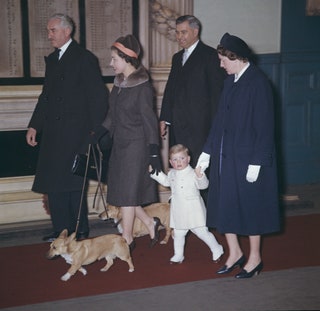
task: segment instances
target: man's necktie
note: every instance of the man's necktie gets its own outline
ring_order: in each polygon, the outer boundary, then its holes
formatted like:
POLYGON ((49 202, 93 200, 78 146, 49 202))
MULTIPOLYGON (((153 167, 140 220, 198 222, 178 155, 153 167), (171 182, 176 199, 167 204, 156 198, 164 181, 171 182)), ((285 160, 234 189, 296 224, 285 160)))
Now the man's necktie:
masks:
POLYGON ((56 49, 55 51, 55 55, 57 62, 59 59, 61 49, 56 49))
POLYGON ((188 57, 188 51, 189 50, 185 49, 183 55, 182 65, 184 65, 188 57))

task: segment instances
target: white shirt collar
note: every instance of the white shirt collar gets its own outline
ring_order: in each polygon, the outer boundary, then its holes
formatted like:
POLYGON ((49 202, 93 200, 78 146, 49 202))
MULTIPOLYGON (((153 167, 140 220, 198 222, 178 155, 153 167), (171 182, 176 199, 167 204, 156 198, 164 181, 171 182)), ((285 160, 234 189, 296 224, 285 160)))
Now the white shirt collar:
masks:
POLYGON ((237 82, 240 78, 250 65, 250 62, 248 62, 241 71, 237 74, 235 74, 234 78, 234 82, 237 82))
POLYGON ((196 47, 199 41, 198 39, 196 42, 187 49, 184 50, 187 50, 188 56, 191 54, 196 47))
POLYGON ((72 40, 70 37, 69 41, 66 42, 60 49, 59 59, 60 59, 70 44, 71 44, 72 40))

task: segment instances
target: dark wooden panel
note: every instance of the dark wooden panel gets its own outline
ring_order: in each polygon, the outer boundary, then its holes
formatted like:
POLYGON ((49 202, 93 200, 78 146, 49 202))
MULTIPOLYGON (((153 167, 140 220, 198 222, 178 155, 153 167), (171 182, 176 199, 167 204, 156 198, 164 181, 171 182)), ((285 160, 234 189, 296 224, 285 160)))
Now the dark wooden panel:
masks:
MULTIPOLYGON (((293 184, 320 182, 320 81, 320 61, 314 61, 313 56, 307 62, 307 54, 305 53, 302 60, 296 55, 294 62, 283 63, 281 66, 281 96, 283 111, 283 131, 284 135, 283 140, 283 145, 285 160, 285 172, 287 183, 293 184)), ((292 55, 290 55, 290 60, 292 60, 292 55)))

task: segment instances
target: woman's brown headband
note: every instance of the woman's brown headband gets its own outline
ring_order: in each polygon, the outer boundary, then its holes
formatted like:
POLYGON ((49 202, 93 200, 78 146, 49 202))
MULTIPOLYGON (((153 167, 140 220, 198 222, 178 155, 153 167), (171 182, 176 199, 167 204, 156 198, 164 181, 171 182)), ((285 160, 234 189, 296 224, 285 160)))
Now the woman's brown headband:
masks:
POLYGON ((124 53, 129 56, 137 59, 138 57, 138 55, 132 50, 128 48, 127 48, 122 44, 118 42, 114 42, 116 43, 113 43, 113 46, 117 48, 124 53))

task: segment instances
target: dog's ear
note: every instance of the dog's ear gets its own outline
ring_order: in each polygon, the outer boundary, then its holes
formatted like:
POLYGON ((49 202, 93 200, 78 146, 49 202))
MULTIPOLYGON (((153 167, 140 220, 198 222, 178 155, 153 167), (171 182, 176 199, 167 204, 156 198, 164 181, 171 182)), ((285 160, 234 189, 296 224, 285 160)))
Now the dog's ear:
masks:
POLYGON ((68 235, 68 231, 69 230, 65 229, 60 233, 59 238, 66 238, 68 235))
POLYGON ((74 232, 69 236, 68 240, 71 241, 76 239, 76 233, 74 232))
POLYGON ((121 212, 121 208, 119 207, 115 207, 115 208, 117 212, 117 217, 120 219, 122 216, 121 212))

